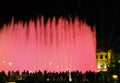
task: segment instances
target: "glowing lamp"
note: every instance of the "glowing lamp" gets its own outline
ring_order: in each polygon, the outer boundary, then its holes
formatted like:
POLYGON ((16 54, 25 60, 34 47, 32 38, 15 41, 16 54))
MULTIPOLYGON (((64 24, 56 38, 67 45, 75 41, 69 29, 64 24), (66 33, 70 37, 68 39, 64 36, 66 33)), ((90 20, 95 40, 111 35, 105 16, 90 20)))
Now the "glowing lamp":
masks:
POLYGON ((99 64, 98 67, 99 70, 101 68, 99 64))
POLYGON ((118 80, 118 75, 114 75, 112 76, 114 80, 118 80))

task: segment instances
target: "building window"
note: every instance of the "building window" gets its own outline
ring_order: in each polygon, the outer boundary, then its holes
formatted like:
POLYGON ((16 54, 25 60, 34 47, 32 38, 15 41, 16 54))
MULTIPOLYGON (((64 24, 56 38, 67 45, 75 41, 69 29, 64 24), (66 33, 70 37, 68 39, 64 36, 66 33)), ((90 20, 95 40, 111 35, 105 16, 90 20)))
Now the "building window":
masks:
POLYGON ((100 55, 100 59, 103 59, 103 57, 104 56, 100 55))
POLYGON ((108 57, 109 56, 105 55, 105 59, 108 59, 108 57))

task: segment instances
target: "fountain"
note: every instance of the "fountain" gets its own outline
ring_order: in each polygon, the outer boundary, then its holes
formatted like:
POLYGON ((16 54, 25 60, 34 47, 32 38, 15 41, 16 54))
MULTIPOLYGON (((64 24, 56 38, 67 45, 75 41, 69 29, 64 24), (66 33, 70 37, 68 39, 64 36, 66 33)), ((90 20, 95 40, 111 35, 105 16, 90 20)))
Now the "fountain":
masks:
POLYGON ((48 19, 45 25, 44 21, 44 17, 42 15, 39 19, 38 17, 36 21, 31 20, 27 23, 28 22, 22 23, 24 22, 20 21, 16 23, 15 24, 13 19, 9 24, 4 24, 1 30, 0 31, 0 71, 5 70, 3 71, 9 72, 7 71, 12 70, 16 71, 17 70, 22 71, 27 70, 31 71, 31 72, 40 70, 43 71, 45 70, 50 71, 64 71, 68 70, 70 71, 74 71, 78 70, 84 72, 88 70, 96 71, 96 33, 95 28, 92 28, 85 23, 81 21, 76 17, 74 21, 75 22, 72 22, 72 18, 69 20, 66 19, 61 17, 59 18, 57 23, 56 24, 56 19, 54 16, 52 20, 48 19))

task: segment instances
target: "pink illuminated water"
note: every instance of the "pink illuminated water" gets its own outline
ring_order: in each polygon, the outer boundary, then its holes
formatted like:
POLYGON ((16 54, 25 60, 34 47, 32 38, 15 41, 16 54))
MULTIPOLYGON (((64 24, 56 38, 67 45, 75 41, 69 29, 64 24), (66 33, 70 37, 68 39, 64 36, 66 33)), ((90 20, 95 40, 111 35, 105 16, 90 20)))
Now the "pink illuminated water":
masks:
POLYGON ((92 28, 85 23, 79 21, 76 16, 76 18, 74 22, 71 21, 73 20, 67 20, 60 17, 57 24, 56 23, 56 18, 54 17, 51 22, 49 18, 46 24, 44 24, 44 18, 42 17, 38 18, 36 22, 30 20, 27 25, 27 23, 23 23, 22 21, 17 22, 19 23, 14 23, 13 19, 10 24, 6 25, 4 25, 0 32, 0 71, 5 70, 6 72, 9 70, 14 70, 14 71, 18 70, 23 71, 23 70, 36 71, 40 70, 43 71, 46 69, 48 71, 64 71, 68 70, 73 71, 79 70, 83 72, 87 70, 97 71, 96 70, 96 33, 95 28, 92 29, 92 28))

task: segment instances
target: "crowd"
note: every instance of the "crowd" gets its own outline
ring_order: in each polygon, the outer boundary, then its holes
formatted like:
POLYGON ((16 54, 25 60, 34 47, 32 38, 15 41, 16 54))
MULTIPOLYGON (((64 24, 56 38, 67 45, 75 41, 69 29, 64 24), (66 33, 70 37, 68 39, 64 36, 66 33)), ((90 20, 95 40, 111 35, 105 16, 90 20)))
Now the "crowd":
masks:
POLYGON ((47 72, 46 70, 43 72, 42 73, 39 69, 39 71, 35 72, 24 71, 20 73, 19 71, 9 71, 8 74, 4 74, 6 73, 3 71, 0 72, 0 83, 3 83, 7 81, 8 82, 16 81, 21 80, 32 81, 37 83, 38 81, 38 83, 41 82, 46 82, 61 81, 72 82, 76 83, 80 82, 78 83, 82 82, 81 83, 93 82, 91 83, 95 82, 104 83, 108 83, 110 80, 110 76, 109 78, 108 72, 102 72, 104 71, 97 72, 87 71, 84 73, 83 73, 80 71, 73 71, 69 72, 71 71, 61 72, 47 72))

